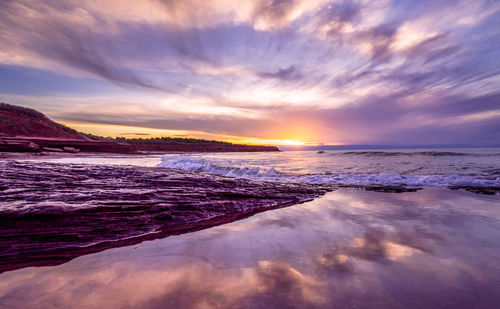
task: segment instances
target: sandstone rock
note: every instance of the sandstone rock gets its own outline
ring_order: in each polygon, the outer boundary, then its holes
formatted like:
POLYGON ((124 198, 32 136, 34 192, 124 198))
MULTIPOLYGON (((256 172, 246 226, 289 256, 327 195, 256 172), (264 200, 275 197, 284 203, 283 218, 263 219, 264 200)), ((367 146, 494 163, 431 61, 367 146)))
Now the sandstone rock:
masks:
POLYGON ((36 136, 43 137, 64 138, 83 139, 78 133, 78 132, 61 124, 54 122, 38 111, 20 106, 12 105, 4 103, 0 103, 0 128, 0 132, 5 136, 36 136))
POLYGON ((63 147, 64 152, 73 153, 78 153, 80 150, 76 148, 70 147, 63 147))
MULTIPOLYGON (((31 137, 16 137, 0 137, 0 142, 4 141, 26 143, 32 142, 43 148, 60 149, 59 153, 65 148, 72 148, 78 151, 85 152, 121 153, 136 153, 135 147, 129 144, 119 143, 112 141, 93 141, 87 140, 65 139, 53 138, 31 137)), ((13 152, 18 150, 9 150, 13 152)))
POLYGON ((60 148, 43 147, 42 147, 42 150, 48 152, 64 152, 64 150, 60 148))
POLYGON ((39 145, 30 141, 23 141, 4 139, 5 140, 0 140, 0 152, 40 152, 41 150, 39 145))
POLYGON ((56 164, 36 162, 0 162, 0 188, 6 188, 1 192, 0 207, 0 272, 27 266, 59 264, 81 255, 152 239, 193 231, 241 219, 261 211, 288 206, 310 200, 329 191, 333 187, 319 185, 267 183, 164 168, 56 164))

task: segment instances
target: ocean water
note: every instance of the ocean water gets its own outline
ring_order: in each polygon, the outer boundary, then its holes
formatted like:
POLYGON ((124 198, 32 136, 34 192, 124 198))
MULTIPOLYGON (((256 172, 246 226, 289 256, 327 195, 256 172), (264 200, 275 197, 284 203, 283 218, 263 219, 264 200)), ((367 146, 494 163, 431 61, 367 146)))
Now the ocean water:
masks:
POLYGON ((371 185, 377 184, 386 185, 428 186, 500 186, 500 148, 462 149, 372 150, 341 151, 337 150, 321 151, 291 151, 263 153, 168 154, 161 157, 161 161, 157 166, 236 177, 246 178, 254 180, 280 182, 296 182, 324 184, 371 185))
POLYGON ((346 150, 304 151, 291 151, 256 153, 181 153, 128 156, 73 157, 44 160, 49 162, 67 164, 75 163, 80 164, 129 165, 153 167, 166 167, 262 181, 311 183, 319 184, 372 185, 443 186, 500 186, 500 148, 465 148, 454 149, 346 150))

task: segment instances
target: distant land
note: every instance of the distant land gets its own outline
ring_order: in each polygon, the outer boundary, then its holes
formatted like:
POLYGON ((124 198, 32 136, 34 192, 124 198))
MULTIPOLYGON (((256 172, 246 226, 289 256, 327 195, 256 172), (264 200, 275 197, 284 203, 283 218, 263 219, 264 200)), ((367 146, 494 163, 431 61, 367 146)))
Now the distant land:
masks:
POLYGON ((242 145, 219 141, 188 138, 175 138, 167 137, 146 139, 138 138, 122 138, 102 137, 89 134, 85 134, 53 121, 40 112, 29 108, 4 103, 0 103, 0 152, 66 152, 70 153, 87 152, 130 153, 153 152, 246 152, 279 151, 278 147, 270 146, 242 145))

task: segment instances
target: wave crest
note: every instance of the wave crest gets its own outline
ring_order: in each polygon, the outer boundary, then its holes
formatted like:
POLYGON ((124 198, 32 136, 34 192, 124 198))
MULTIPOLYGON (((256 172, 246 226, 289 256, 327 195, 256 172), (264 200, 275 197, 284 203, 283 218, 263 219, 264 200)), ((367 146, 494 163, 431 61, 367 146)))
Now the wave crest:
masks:
POLYGON ((327 171, 323 173, 305 174, 288 173, 278 170, 274 167, 254 166, 242 166, 241 161, 220 159, 207 158, 195 156, 164 156, 159 166, 163 167, 174 168, 198 172, 202 172, 232 177, 264 181, 291 183, 328 184, 363 185, 363 186, 378 185, 432 186, 500 186, 500 177, 490 177, 455 175, 457 174, 445 175, 407 175, 388 173, 378 173, 374 174, 358 173, 332 173, 327 171))

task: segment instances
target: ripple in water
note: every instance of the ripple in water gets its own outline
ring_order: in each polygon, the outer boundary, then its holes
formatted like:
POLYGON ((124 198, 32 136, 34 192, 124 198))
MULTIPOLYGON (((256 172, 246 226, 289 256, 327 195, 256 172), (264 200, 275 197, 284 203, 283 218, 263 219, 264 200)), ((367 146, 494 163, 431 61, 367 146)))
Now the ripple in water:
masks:
POLYGON ((423 150, 415 151, 406 150, 394 151, 292 151, 276 153, 173 154, 161 157, 160 166, 248 179, 279 182, 296 182, 324 184, 373 185, 444 186, 500 186, 500 149, 484 149, 423 150))

